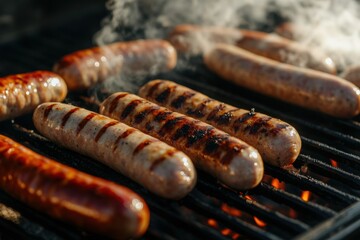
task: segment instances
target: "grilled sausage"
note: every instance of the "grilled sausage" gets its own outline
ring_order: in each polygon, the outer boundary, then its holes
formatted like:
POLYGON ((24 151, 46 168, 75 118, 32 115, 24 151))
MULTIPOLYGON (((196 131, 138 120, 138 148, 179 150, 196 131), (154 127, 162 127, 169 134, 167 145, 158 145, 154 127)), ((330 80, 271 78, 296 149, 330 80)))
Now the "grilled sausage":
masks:
POLYGON ((355 65, 348 68, 343 72, 341 76, 345 79, 351 82, 357 86, 360 87, 360 65, 355 65))
POLYGON ((254 54, 236 47, 228 45, 220 44, 211 51, 204 58, 207 67, 225 79, 239 85, 253 90, 282 100, 300 106, 341 118, 349 118, 359 114, 360 106, 359 100, 360 90, 353 84, 341 78, 328 74, 308 69, 304 69, 274 61, 254 54))
POLYGON ((120 73, 125 75, 137 73, 146 74, 153 74, 159 72, 170 70, 175 67, 177 58, 176 51, 167 41, 161 40, 136 40, 138 41, 120 42, 115 43, 105 46, 92 48, 78 51, 65 56, 54 66, 54 71, 63 77, 67 84, 70 90, 80 90, 88 88, 99 82, 103 81, 110 77, 119 75, 120 73))
POLYGON ((216 177, 225 184, 236 189, 248 189, 254 187, 261 181, 263 174, 263 165, 262 160, 257 150, 242 141, 227 134, 207 124, 202 122, 159 106, 135 95, 120 92, 112 95, 105 100, 100 106, 101 113, 124 122, 137 128, 185 152, 193 161, 196 166, 216 177))
POLYGON ((278 61, 301 67, 305 67, 333 74, 336 74, 336 67, 332 59, 318 49, 311 49, 307 46, 302 45, 291 40, 272 34, 261 32, 242 29, 200 26, 192 25, 178 25, 170 34, 169 40, 175 47, 179 51, 189 51, 195 54, 202 53, 197 50, 204 51, 211 50, 214 43, 223 43, 232 44, 261 56, 263 56, 278 61))
POLYGON ((292 164, 296 159, 300 152, 301 146, 301 139, 295 128, 282 121, 260 113, 252 113, 246 110, 237 108, 224 103, 219 102, 191 89, 185 87, 170 81, 160 80, 154 80, 144 85, 139 91, 139 95, 147 99, 170 109, 187 115, 208 123, 244 141, 257 149, 264 160, 273 165, 282 167, 292 164))
POLYGON ((46 71, 36 71, 34 72, 7 76, 0 79, 0 121, 7 120, 31 112, 41 103, 52 101, 63 101, 67 94, 67 87, 64 81, 61 77, 54 73, 46 71))
POLYGON ((143 199, 133 192, 125 187, 116 184, 84 173, 56 162, 38 154, 6 137, 0 134, 0 187, 9 194, 32 207, 49 215, 60 220, 70 223, 92 232, 113 238, 122 239, 127 239, 131 237, 138 237, 146 231, 149 223, 149 211, 147 206, 143 199))
POLYGON ((151 191, 165 198, 176 199, 182 198, 193 189, 196 181, 196 173, 193 165, 191 161, 185 154, 170 146, 131 127, 109 118, 84 109, 69 105, 57 103, 47 103, 39 106, 35 111, 33 117, 34 123, 39 132, 48 138, 62 146, 91 157, 109 166, 144 186, 151 191))

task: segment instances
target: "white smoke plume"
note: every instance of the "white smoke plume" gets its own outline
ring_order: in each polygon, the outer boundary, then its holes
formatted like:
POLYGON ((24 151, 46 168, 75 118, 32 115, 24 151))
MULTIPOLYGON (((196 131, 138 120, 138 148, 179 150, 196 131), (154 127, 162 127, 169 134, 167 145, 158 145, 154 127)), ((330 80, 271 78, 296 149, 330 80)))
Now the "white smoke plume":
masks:
POLYGON ((257 30, 274 31, 276 22, 272 16, 277 16, 293 24, 292 34, 296 40, 306 45, 325 51, 333 58, 340 69, 344 69, 350 65, 360 63, 360 3, 355 0, 342 1, 330 0, 250 0, 173 0, 169 1, 163 0, 109 0, 107 6, 112 14, 104 20, 102 29, 95 35, 95 41, 100 45, 116 41, 142 37, 147 38, 166 38, 168 33, 174 26, 185 23, 217 26, 240 27, 257 30))

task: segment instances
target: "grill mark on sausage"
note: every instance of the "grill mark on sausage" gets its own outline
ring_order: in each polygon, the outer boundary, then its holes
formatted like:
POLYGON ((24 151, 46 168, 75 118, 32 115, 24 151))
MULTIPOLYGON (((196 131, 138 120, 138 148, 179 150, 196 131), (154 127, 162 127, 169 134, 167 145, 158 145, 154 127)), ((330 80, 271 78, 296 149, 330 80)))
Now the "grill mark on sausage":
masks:
POLYGON ((145 119, 146 115, 152 113, 152 112, 157 110, 161 108, 158 106, 152 106, 148 108, 147 108, 144 110, 140 112, 134 116, 134 122, 135 124, 139 124, 145 119))
POLYGON ((91 119, 96 116, 96 113, 91 113, 87 115, 79 124, 77 128, 77 130, 76 134, 78 135, 80 132, 91 119))
POLYGON ((165 103, 163 102, 167 101, 168 98, 170 94, 176 87, 177 86, 170 86, 168 87, 155 98, 156 101, 160 103, 165 103))
POLYGON ((118 137, 115 141, 113 145, 113 150, 111 151, 115 152, 115 150, 116 150, 121 139, 125 139, 126 138, 130 135, 136 131, 136 129, 132 128, 130 128, 125 131, 119 136, 118 137))
POLYGON ((211 121, 215 119, 218 112, 222 111, 226 106, 224 106, 226 105, 221 103, 219 104, 211 111, 206 120, 209 121, 211 121))
POLYGON ((240 116, 235 120, 233 125, 234 127, 234 131, 237 132, 240 128, 242 124, 252 118, 255 118, 256 114, 256 113, 254 114, 250 114, 250 112, 246 113, 245 113, 240 116))
POLYGON ((116 108, 118 104, 118 100, 128 95, 128 93, 123 93, 118 95, 111 101, 109 109, 109 113, 113 113, 116 108))
POLYGON ((206 141, 206 140, 211 133, 214 128, 213 126, 208 126, 205 128, 194 129, 194 131, 188 135, 187 140, 186 147, 190 147, 195 144, 201 142, 206 141))
POLYGON ((231 146, 231 151, 227 151, 226 155, 219 161, 224 165, 229 165, 236 155, 238 155, 240 151, 245 147, 242 146, 233 146, 232 148, 231 146))
POLYGON ((229 135, 215 135, 215 133, 213 132, 211 132, 209 137, 206 138, 205 147, 203 151, 205 154, 209 154, 209 155, 216 152, 222 144, 223 144, 229 139, 229 135))
POLYGON ((165 120, 173 113, 170 111, 159 111, 154 118, 154 121, 160 122, 165 120))
POLYGON ((113 126, 119 123, 120 122, 115 121, 111 121, 113 122, 110 122, 106 124, 102 127, 98 133, 95 138, 95 142, 99 142, 98 141, 101 137, 106 131, 109 127, 113 126))
POLYGON ((286 124, 276 124, 276 127, 272 128, 270 131, 270 133, 274 135, 274 136, 278 134, 281 130, 286 128, 290 125, 286 124))
POLYGON ((233 109, 229 111, 222 114, 215 119, 214 119, 218 125, 225 125, 230 124, 231 121, 233 116, 233 112, 237 110, 238 109, 233 109))
POLYGON ((193 126, 192 125, 188 123, 185 123, 179 128, 178 129, 172 137, 173 142, 174 141, 178 141, 177 140, 186 136, 188 136, 188 134, 193 132, 194 130, 193 126))
POLYGON ((158 133, 160 136, 164 136, 165 134, 169 132, 173 129, 174 129, 178 122, 185 118, 184 116, 179 116, 181 117, 168 117, 165 124, 164 124, 158 132, 158 133))
POLYGON ((77 107, 72 109, 63 116, 61 124, 61 128, 63 128, 72 114, 79 110, 80 108, 77 107))
POLYGON ((152 96, 154 92, 154 91, 164 82, 160 81, 156 83, 148 90, 147 97, 148 97, 152 96))
POLYGON ((121 114, 121 118, 124 119, 130 114, 131 114, 138 105, 143 102, 144 101, 142 101, 138 99, 131 101, 124 109, 121 114))
POLYGON ((159 142, 159 140, 155 139, 149 139, 145 140, 142 142, 134 149, 133 154, 134 155, 135 155, 141 151, 142 149, 151 144, 155 142, 159 142))
POLYGON ((44 111, 44 115, 43 113, 44 120, 48 120, 47 119, 54 106, 58 104, 52 104, 48 106, 47 106, 45 110, 44 111))
POLYGON ((154 171, 155 168, 160 164, 168 157, 170 157, 174 155, 177 151, 177 150, 173 148, 169 150, 166 153, 158 159, 154 161, 151 165, 149 169, 150 171, 154 171))
POLYGON ((205 109, 207 104, 212 101, 213 101, 212 99, 208 98, 204 100, 195 110, 189 109, 187 110, 186 114, 189 115, 194 116, 196 118, 201 118, 205 116, 204 112, 204 108, 205 109))
POLYGON ((250 125, 248 125, 245 129, 245 131, 249 131, 250 134, 255 134, 262 128, 267 128, 269 124, 267 122, 271 120, 271 117, 257 117, 259 118, 255 118, 254 122, 250 125))
POLYGON ((196 94, 193 92, 187 91, 185 92, 181 95, 175 99, 169 104, 176 109, 177 109, 181 108, 184 102, 188 99, 194 96, 196 94))

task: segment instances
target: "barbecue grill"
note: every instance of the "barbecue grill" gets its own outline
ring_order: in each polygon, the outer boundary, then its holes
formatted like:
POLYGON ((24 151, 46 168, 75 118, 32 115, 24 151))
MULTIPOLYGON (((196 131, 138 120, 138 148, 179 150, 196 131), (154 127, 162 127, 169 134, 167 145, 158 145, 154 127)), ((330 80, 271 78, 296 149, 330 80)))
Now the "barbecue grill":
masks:
MULTIPOLYGON (((350 239, 360 235, 360 116, 349 120, 341 120, 293 106, 225 82, 207 70, 197 57, 185 60, 190 64, 183 64, 171 72, 144 78, 143 82, 156 78, 168 79, 194 89, 219 100, 241 108, 252 109, 279 118, 296 127, 302 138, 303 147, 300 155, 292 168, 282 169, 265 164, 265 176, 260 185, 254 189, 242 192, 232 190, 221 184, 204 172, 198 171, 198 182, 194 190, 186 197, 179 201, 165 200, 150 193, 138 184, 96 161, 58 146, 52 143, 37 133, 32 123, 31 114, 1 123, 0 132, 44 155, 85 172, 127 186, 142 196, 149 205, 151 212, 151 224, 143 239, 278 239, 350 239)), ((0 72, 2 76, 41 69, 51 69, 54 62, 64 55, 73 51, 93 46, 92 36, 99 29, 101 20, 107 14, 103 3, 94 2, 83 8, 81 15, 69 14, 60 21, 52 21, 45 27, 28 29, 1 42, 0 47, 0 72)), ((0 239, 96 239, 100 237, 53 219, 32 209, 0 191, 0 239)), ((95 90, 78 93, 70 93, 65 101, 97 112, 97 105, 90 99, 95 90)), ((101 94, 97 94, 97 98, 102 98, 101 94)))

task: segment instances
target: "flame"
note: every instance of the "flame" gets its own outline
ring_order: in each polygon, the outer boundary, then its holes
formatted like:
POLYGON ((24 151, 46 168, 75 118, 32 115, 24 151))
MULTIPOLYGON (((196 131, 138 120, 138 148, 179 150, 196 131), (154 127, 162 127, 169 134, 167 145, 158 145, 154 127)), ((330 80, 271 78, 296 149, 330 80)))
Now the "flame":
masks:
POLYGON ((254 220, 257 225, 261 227, 265 227, 267 224, 266 223, 255 216, 254 215, 254 220))
POLYGON ((231 234, 231 230, 227 228, 224 229, 220 232, 225 236, 227 236, 231 234))
POLYGON ((218 224, 216 220, 212 219, 208 219, 207 224, 208 222, 208 225, 214 228, 217 228, 218 226, 218 224))
POLYGON ((242 215, 241 211, 235 208, 231 207, 228 205, 224 203, 223 203, 221 207, 222 210, 226 213, 227 213, 232 216, 239 217, 242 215))
POLYGON ((310 201, 309 200, 311 193, 310 191, 303 191, 301 195, 301 197, 304 201, 308 202, 306 201, 310 201))
POLYGON ((332 166, 337 168, 338 166, 338 162, 332 159, 330 159, 331 163, 332 166))

